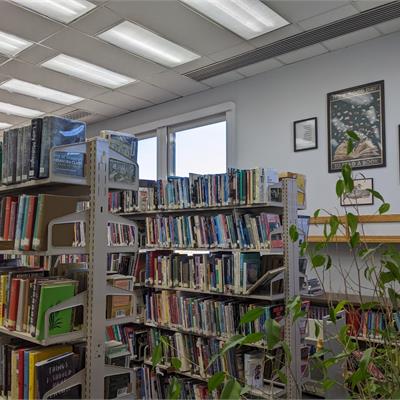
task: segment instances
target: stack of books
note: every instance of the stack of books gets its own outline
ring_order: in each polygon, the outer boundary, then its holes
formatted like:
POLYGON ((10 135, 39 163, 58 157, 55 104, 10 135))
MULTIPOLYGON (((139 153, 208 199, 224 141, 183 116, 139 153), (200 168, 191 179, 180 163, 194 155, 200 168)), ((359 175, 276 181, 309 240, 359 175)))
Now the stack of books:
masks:
MULTIPOLYGON (((51 116, 42 118, 34 119, 30 126, 12 129, 4 132, 3 140, 2 169, 2 184, 7 185, 24 182, 32 179, 47 178, 49 175, 49 161, 50 149, 55 146, 85 142, 86 126, 84 122, 71 120, 59 117, 51 116)), ((71 160, 71 169, 70 174, 75 175, 79 172, 79 175, 83 176, 84 164, 84 153, 78 155, 78 160, 75 154, 71 160)), ((69 172, 65 170, 69 166, 64 153, 60 160, 54 159, 55 172, 57 172, 57 163, 59 162, 64 174, 69 172)))
POLYGON ((258 215, 248 214, 237 215, 227 214, 220 214, 213 216, 201 215, 167 216, 146 217, 146 246, 151 247, 204 248, 212 248, 216 247, 227 248, 259 249, 282 248, 283 244, 282 237, 282 230, 279 215, 264 213, 258 215))

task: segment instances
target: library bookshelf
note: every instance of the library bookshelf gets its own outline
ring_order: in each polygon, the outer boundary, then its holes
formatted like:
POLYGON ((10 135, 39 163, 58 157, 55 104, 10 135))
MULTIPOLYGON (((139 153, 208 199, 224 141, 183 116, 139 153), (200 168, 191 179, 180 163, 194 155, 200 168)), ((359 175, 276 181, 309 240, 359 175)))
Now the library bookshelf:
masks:
POLYGON ((44 338, 39 340, 28 333, 18 332, 0 326, 0 334, 15 337, 42 346, 61 343, 86 342, 86 360, 84 368, 43 395, 44 400, 63 390, 80 385, 83 398, 104 398, 104 378, 108 376, 132 373, 130 369, 104 364, 104 343, 106 327, 110 325, 137 322, 138 317, 135 313, 129 317, 106 319, 106 296, 118 295, 136 296, 135 292, 107 285, 107 253, 135 253, 138 249, 138 233, 136 223, 123 217, 108 213, 108 190, 125 190, 138 191, 138 167, 133 161, 136 173, 134 185, 109 181, 109 158, 127 163, 127 159, 111 149, 108 140, 96 136, 81 144, 58 146, 51 149, 49 178, 33 180, 24 183, 5 186, 0 186, 0 195, 9 195, 47 193, 69 195, 77 195, 89 201, 89 209, 69 214, 51 221, 48 226, 48 242, 46 251, 28 251, 14 250, 7 245, 0 247, 0 254, 21 256, 28 255, 56 258, 61 255, 71 255, 84 254, 88 256, 87 269, 87 290, 48 309, 44 318, 44 338), (50 314, 56 311, 79 307, 83 307, 83 323, 80 329, 60 335, 48 335, 50 314), (83 177, 73 177, 57 174, 53 169, 53 159, 55 151, 82 153, 85 158, 85 173, 83 177), (84 223, 85 235, 85 245, 80 247, 70 246, 56 246, 53 242, 53 231, 58 225, 84 223), (129 246, 107 246, 107 230, 110 223, 122 224, 131 226, 135 233, 135 243, 129 246))
MULTIPOLYGON (((279 255, 283 257, 283 268, 277 272, 283 276, 283 293, 273 295, 266 293, 254 295, 228 293, 217 291, 203 290, 186 287, 164 286, 157 284, 135 284, 135 286, 144 290, 180 292, 184 293, 219 297, 225 299, 237 299, 263 301, 262 304, 272 304, 276 302, 287 303, 296 296, 301 294, 300 286, 299 251, 297 242, 291 241, 289 234, 290 225, 296 225, 298 209, 297 204, 297 187, 295 179, 285 178, 282 181, 282 202, 275 202, 264 204, 242 205, 225 205, 218 207, 205 207, 179 208, 123 213, 119 214, 134 220, 142 221, 149 217, 170 216, 179 217, 183 216, 224 214, 245 212, 256 213, 264 212, 282 215, 282 226, 283 248, 276 249, 258 248, 245 249, 220 247, 202 248, 197 247, 147 246, 139 248, 139 253, 148 253, 161 250, 183 254, 213 253, 217 252, 236 253, 255 252, 265 256, 279 255)), ((275 382, 266 382, 263 390, 252 389, 249 394, 257 398, 276 398, 284 396, 288 398, 301 398, 298 384, 301 380, 300 356, 301 343, 299 327, 299 321, 293 322, 290 318, 286 318, 284 330, 285 340, 292 354, 290 365, 285 366, 288 380, 286 385, 275 382)), ((230 337, 212 335, 196 330, 188 330, 172 324, 161 324, 146 320, 143 325, 164 332, 176 332, 197 337, 213 338, 222 342, 226 341, 230 337)), ((158 369, 168 373, 201 381, 208 381, 205 377, 186 371, 175 370, 169 365, 157 365, 158 369)), ((256 343, 247 347, 264 348, 262 343, 256 343)), ((152 365, 148 357, 144 364, 152 365)))

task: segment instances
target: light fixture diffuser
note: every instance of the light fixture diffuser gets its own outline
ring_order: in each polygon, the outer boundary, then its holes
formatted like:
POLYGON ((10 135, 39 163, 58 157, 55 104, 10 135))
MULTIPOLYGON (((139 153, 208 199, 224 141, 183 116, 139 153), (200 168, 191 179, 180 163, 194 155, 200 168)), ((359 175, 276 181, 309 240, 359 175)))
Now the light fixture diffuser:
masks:
POLYGON ((265 4, 259 0, 180 0, 184 3, 213 20, 219 24, 247 40, 254 38, 274 30, 289 24, 285 19, 271 9, 265 4))
POLYGON ((14 115, 27 118, 35 118, 40 116, 44 114, 42 111, 40 111, 19 106, 7 103, 1 102, 0 103, 0 113, 8 114, 10 115, 14 115))
POLYGON ((174 67, 196 59, 201 56, 176 44, 140 26, 130 22, 125 21, 98 35, 98 37, 107 42, 115 45, 137 55, 168 67, 174 67))
POLYGON ((34 43, 31 42, 11 34, 0 31, 0 53, 4 54, 11 57, 15 56, 23 50, 29 47, 34 43))
POLYGON ((67 24, 71 22, 96 7, 96 5, 85 0, 11 0, 14 2, 48 17, 67 24))
POLYGON ((135 79, 119 74, 101 67, 73 57, 63 54, 61 54, 47 61, 42 64, 43 67, 75 77, 95 84, 113 89, 135 82, 135 79))
POLYGON ((1 84, 0 83, 0 88, 8 91, 13 92, 56 103, 66 105, 70 105, 85 100, 81 97, 77 96, 56 90, 45 87, 40 85, 34 84, 16 79, 12 79, 1 84))
POLYGON ((0 130, 2 130, 10 128, 12 125, 12 124, 1 122, 0 123, 0 130))

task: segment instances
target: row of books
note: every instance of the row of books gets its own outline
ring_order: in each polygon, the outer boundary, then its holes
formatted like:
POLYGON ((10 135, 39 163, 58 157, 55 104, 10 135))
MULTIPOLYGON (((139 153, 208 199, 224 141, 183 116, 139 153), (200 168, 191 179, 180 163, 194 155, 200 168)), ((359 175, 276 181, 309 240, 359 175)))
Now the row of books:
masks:
POLYGON ((165 217, 161 216, 151 217, 146 217, 146 242, 147 246, 164 247, 176 247, 181 248, 188 247, 193 248, 197 247, 201 248, 218 247, 228 248, 259 249, 282 248, 283 244, 282 237, 282 230, 279 215, 264 213, 260 213, 260 215, 244 214, 240 215, 236 214, 220 214, 213 216, 200 215, 182 216, 171 216, 165 217))
POLYGON ((135 245, 137 240, 136 235, 135 227, 131 225, 113 223, 109 223, 107 229, 107 241, 109 246, 131 246, 135 245))
POLYGON ((169 346, 162 346, 162 364, 170 367, 172 357, 178 358, 182 363, 180 370, 202 378, 208 378, 218 372, 223 371, 243 382, 248 386, 252 388, 262 388, 264 385, 264 379, 276 379, 277 374, 280 369, 284 367, 284 353, 282 349, 277 349, 272 352, 272 357, 266 357, 265 351, 253 350, 250 351, 243 348, 233 348, 227 351, 223 357, 219 357, 211 364, 210 362, 214 355, 219 353, 224 343, 212 338, 205 338, 197 337, 180 333, 173 333, 166 335, 154 329, 150 335, 150 352, 152 352, 157 344, 160 343, 160 336, 164 336, 164 341, 168 342, 169 346))
MULTIPOLYGON (((19 399, 39 399, 43 398, 44 394, 70 377, 83 368, 85 363, 85 348, 83 344, 69 345, 61 345, 46 347, 40 347, 18 340, 12 339, 7 343, 3 342, 0 346, 1 361, 0 366, 0 385, 1 393, 4 398, 19 399)), ((55 397, 51 398, 67 398, 74 399, 81 398, 81 386, 74 386, 65 390, 55 397)))
MULTIPOLYGON (((20 128, 12 129, 4 132, 3 136, 2 173, 2 183, 6 185, 10 184, 19 183, 32 179, 46 178, 49 174, 49 157, 50 149, 55 146, 84 142, 86 133, 86 123, 53 116, 48 116, 43 118, 32 119, 31 125, 20 128)), ((83 157, 80 164, 83 168, 83 157)))
POLYGON ((266 203, 270 201, 281 201, 281 192, 275 193, 273 199, 268 191, 268 187, 279 182, 277 170, 273 169, 256 168, 247 170, 233 169, 229 169, 227 173, 202 175, 190 173, 188 177, 179 177, 173 176, 169 177, 165 180, 151 181, 147 181, 146 187, 141 187, 139 191, 139 209, 142 211, 160 209, 181 209, 195 207, 214 207, 230 205, 238 205, 266 203))
MULTIPOLYGON (((10 271, 3 268, 0 272, 0 324, 9 330, 14 330, 27 333, 41 341, 44 337, 44 319, 46 311, 51 307, 74 296, 77 292, 79 282, 71 279, 48 277, 45 276, 45 271, 21 267, 10 271)), ((49 336, 53 335, 66 333, 71 331, 75 322, 73 309, 67 309, 51 314, 49 322, 49 336)))
POLYGON ((139 268, 136 267, 138 257, 136 254, 116 253, 110 253, 106 256, 108 257, 107 262, 107 273, 116 273, 125 275, 134 276, 134 282, 141 280, 136 280, 135 276, 135 270, 139 268))
MULTIPOLYGON (((47 242, 48 224, 53 219, 70 213, 75 212, 78 200, 76 197, 45 194, 33 195, 23 195, 18 196, 6 196, 1 198, 0 211, 0 240, 9 241, 14 241, 14 250, 47 250, 47 242)), ((53 230, 54 241, 61 245, 66 244, 66 238, 72 238, 72 226, 64 225, 53 230)))
POLYGON ((274 274, 269 272, 276 270, 282 271, 283 261, 283 256, 262 256, 257 252, 240 253, 236 252, 220 252, 189 255, 170 252, 162 249, 161 251, 149 251, 144 254, 140 254, 133 274, 135 282, 168 288, 186 288, 230 294, 247 294, 262 292, 266 283, 274 274), (144 275, 144 283, 142 280, 144 275))
POLYGON ((212 335, 222 337, 230 337, 237 334, 247 334, 257 332, 266 332, 265 322, 269 319, 274 319, 282 325, 282 335, 283 333, 283 328, 285 309, 283 305, 265 306, 263 314, 256 321, 242 325, 239 324, 241 317, 250 310, 260 306, 259 304, 245 303, 241 301, 229 299, 221 300, 211 299, 204 296, 191 295, 162 290, 159 292, 150 292, 146 293, 145 303, 146 307, 146 321, 151 324, 159 325, 165 327, 178 328, 184 331, 205 335, 212 335))
POLYGON ((138 209, 137 204, 137 192, 135 191, 121 190, 123 191, 113 191, 109 192, 108 197, 108 208, 110 212, 115 213, 127 213, 139 210, 138 209))

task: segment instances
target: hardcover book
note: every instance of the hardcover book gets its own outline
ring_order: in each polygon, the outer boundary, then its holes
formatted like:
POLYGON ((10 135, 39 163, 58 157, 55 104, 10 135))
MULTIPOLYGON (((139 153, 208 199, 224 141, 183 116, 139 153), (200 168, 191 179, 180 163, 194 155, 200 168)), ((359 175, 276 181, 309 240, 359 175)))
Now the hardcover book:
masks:
POLYGON ((40 160, 41 148, 41 143, 43 123, 43 118, 36 118, 31 121, 31 139, 30 148, 29 171, 29 179, 39 179, 40 160))
POLYGON ((85 154, 78 152, 72 152, 56 151, 53 158, 52 163, 52 169, 54 174, 57 175, 71 176, 82 177, 84 176, 85 154))
POLYGON ((50 149, 55 146, 80 143, 85 141, 86 125, 84 122, 71 120, 59 117, 51 116, 43 118, 43 122, 41 146, 40 161, 39 178, 47 178, 49 174, 49 163, 50 149))
MULTIPOLYGON (((75 373, 75 369, 74 365, 75 361, 75 353, 69 352, 39 362, 35 364, 37 380, 37 398, 41 399, 48 391, 63 382, 75 373)), ((80 394, 79 385, 69 388, 49 397, 49 399, 76 399, 80 398, 80 394)))
POLYGON ((114 182, 124 184, 135 184, 137 177, 137 168, 136 164, 132 164, 127 162, 125 162, 110 158, 109 161, 109 179, 110 183, 114 182))
POLYGON ((112 131, 101 131, 100 135, 108 140, 110 148, 121 155, 125 157, 130 161, 137 163, 137 157, 138 139, 134 136, 132 134, 112 131))

